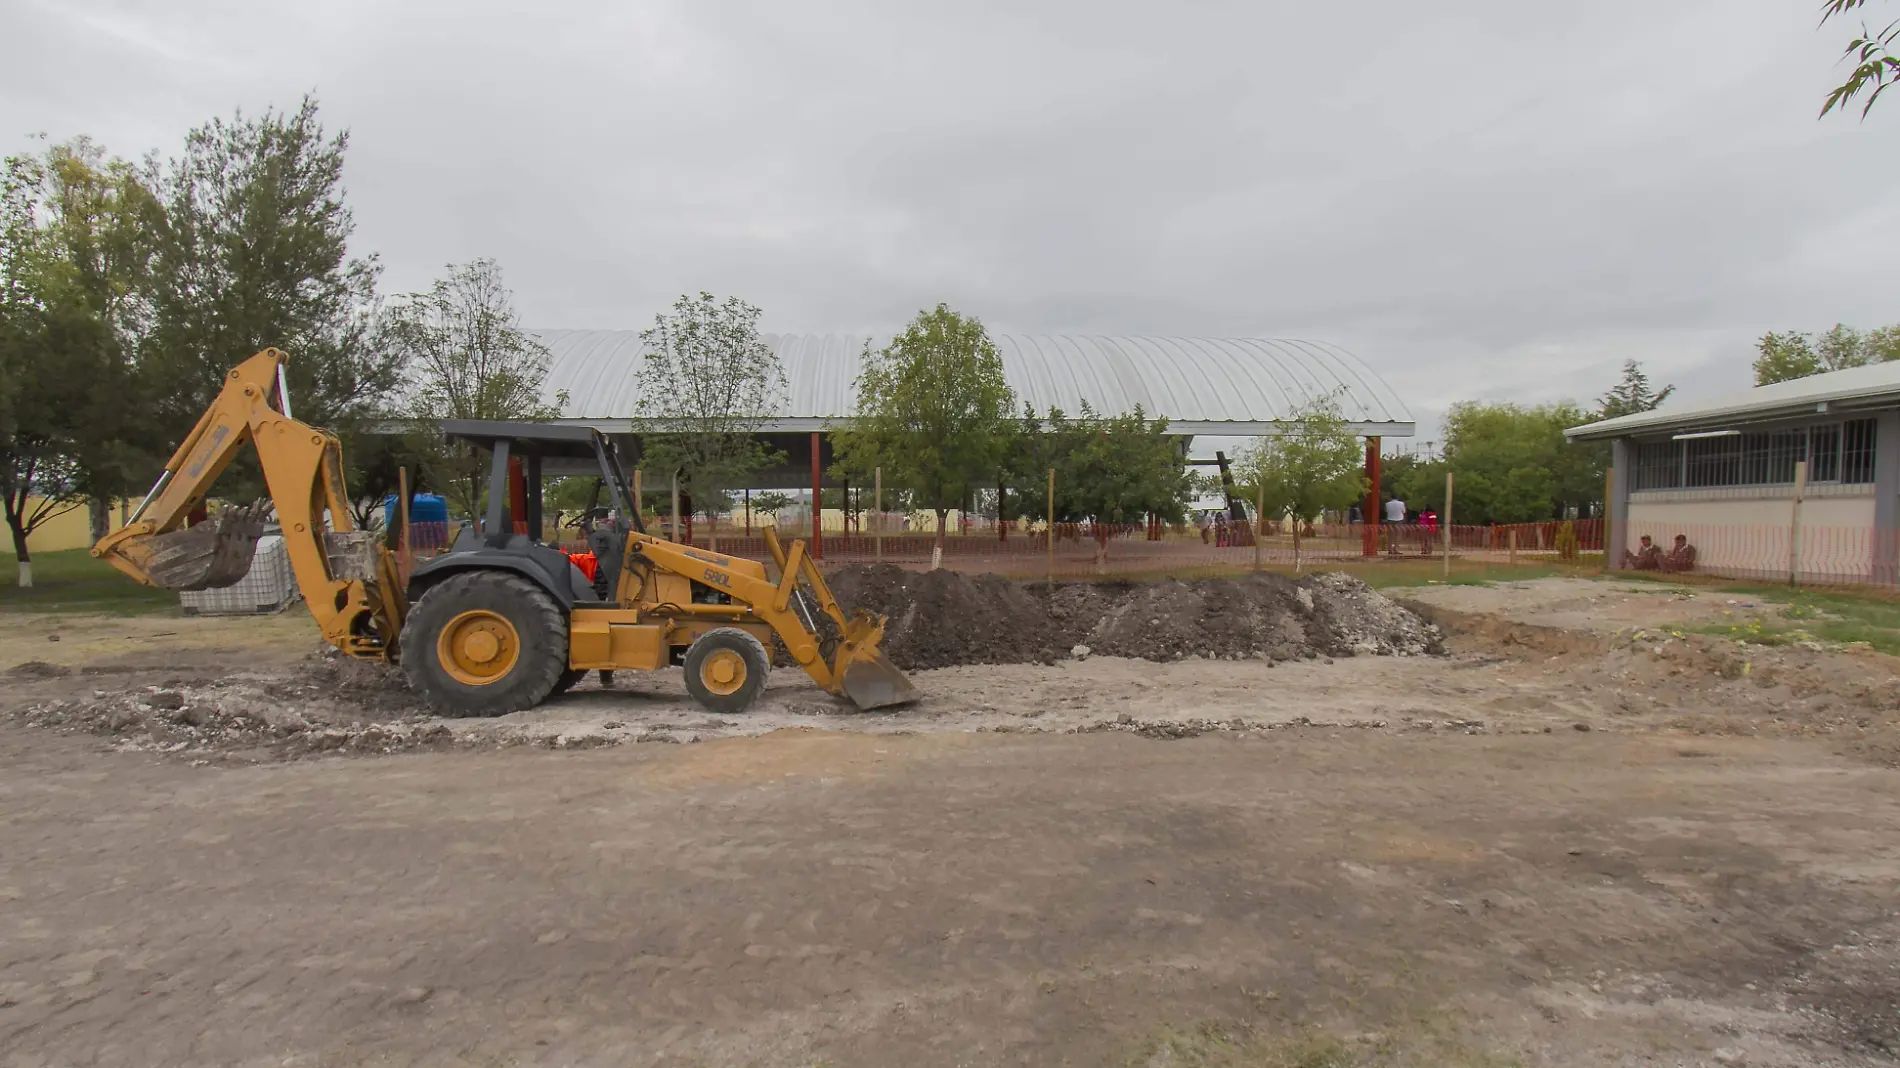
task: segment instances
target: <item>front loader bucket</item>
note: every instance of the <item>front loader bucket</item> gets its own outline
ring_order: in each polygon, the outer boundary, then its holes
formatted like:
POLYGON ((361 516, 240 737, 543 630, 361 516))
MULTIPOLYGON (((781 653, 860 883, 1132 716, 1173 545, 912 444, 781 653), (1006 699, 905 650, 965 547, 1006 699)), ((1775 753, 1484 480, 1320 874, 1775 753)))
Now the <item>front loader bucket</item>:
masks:
POLYGON ((839 652, 837 678, 844 695, 863 711, 912 703, 922 696, 905 675, 890 661, 881 648, 885 618, 860 611, 843 627, 843 642, 839 652))
POLYGON ((227 508, 216 521, 179 531, 150 537, 146 548, 145 572, 153 584, 164 589, 195 591, 233 586, 248 574, 263 525, 264 502, 245 508, 227 508))
POLYGON ((845 695, 861 710, 870 710, 913 703, 921 698, 920 693, 902 672, 892 664, 880 649, 873 647, 857 650, 851 661, 845 665, 842 676, 842 685, 845 695))

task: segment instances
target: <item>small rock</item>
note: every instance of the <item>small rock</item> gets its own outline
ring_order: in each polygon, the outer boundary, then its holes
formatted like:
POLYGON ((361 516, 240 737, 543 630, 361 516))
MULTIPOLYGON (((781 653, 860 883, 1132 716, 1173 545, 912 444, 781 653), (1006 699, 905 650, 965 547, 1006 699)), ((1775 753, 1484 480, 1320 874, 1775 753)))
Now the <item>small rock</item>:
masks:
POLYGON ((61 640, 60 636, 57 634, 50 634, 48 637, 49 642, 57 642, 61 640))
POLYGON ((183 695, 173 691, 160 691, 149 698, 149 702, 155 709, 174 710, 184 707, 185 699, 183 695))
POLYGON ((1583 852, 1582 848, 1574 848, 1567 849, 1567 855, 1574 856, 1580 856, 1583 852))
POLYGON ((1592 727, 1586 723, 1579 722, 1573 724, 1573 730, 1580 732, 1588 732, 1592 730, 1592 727))
POLYGON ((1090 656, 1092 651, 1088 645, 1084 644, 1077 644, 1071 650, 1071 656, 1076 659, 1085 659, 1090 656))
POLYGON ((1724 1065, 1739 1065, 1745 1063, 1746 1057, 1742 1050, 1731 1047, 1717 1048, 1712 1054, 1712 1058, 1718 1063, 1724 1065))
POLYGON ((625 724, 623 722, 615 720, 610 720, 602 723, 601 728, 611 730, 624 728, 625 724))
POLYGON ((406 988, 397 994, 391 999, 393 1004, 400 1005, 413 1005, 420 1004, 428 999, 432 993, 432 989, 425 986, 414 986, 406 988))
POLYGON ((1121 724, 1130 724, 1134 723, 1134 717, 1129 713, 1122 713, 1117 718, 1117 722, 1121 724))

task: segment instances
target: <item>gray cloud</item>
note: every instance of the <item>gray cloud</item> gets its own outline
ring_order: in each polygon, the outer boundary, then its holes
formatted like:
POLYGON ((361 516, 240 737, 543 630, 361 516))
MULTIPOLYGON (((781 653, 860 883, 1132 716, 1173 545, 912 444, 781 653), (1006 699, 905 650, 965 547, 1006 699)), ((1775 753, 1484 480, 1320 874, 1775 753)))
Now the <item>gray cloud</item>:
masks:
POLYGON ((540 5, 452 2, 265 4, 217 0, 6 0, 0 42, 0 133, 91 134, 122 155, 173 149, 187 126, 240 106, 252 111, 316 88, 330 122, 353 131, 349 184, 361 250, 381 253, 392 289, 422 288, 444 263, 489 254, 501 260, 527 320, 545 326, 638 327, 683 289, 738 293, 764 307, 772 330, 888 332, 918 308, 945 299, 1007 331, 1317 336, 1359 351, 1428 421, 1461 396, 1533 401, 1594 396, 1632 355, 1695 395, 1745 385, 1752 338, 1766 329, 1896 321, 1887 251, 1900 224, 1900 106, 1867 121, 1814 121, 1844 29, 1816 32, 1811 5, 1768 0, 1499 5, 1492 0, 1365 0, 1359 4, 968 2, 937 9, 867 0, 790 4, 728 0, 540 5))

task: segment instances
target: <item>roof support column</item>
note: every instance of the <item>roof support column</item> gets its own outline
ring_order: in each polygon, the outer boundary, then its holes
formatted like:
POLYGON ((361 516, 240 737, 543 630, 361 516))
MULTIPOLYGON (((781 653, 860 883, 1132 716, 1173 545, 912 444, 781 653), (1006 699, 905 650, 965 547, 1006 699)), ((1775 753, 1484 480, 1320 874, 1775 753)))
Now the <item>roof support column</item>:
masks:
POLYGON ((1611 441, 1611 456, 1612 472, 1610 491, 1611 499, 1605 502, 1605 531, 1604 538, 1606 570, 1614 570, 1619 566, 1627 547, 1628 533, 1630 526, 1628 509, 1629 505, 1633 449, 1629 438, 1616 438, 1611 441))
POLYGON ((1900 411, 1888 410, 1876 415, 1875 467, 1875 510, 1873 539, 1872 580, 1882 584, 1900 583, 1900 411))
POLYGON ((1381 513, 1380 483, 1382 475, 1382 437, 1369 435, 1366 439, 1366 453, 1364 473, 1368 483, 1365 500, 1362 509, 1363 528, 1362 537, 1362 555, 1369 558, 1377 555, 1381 513))

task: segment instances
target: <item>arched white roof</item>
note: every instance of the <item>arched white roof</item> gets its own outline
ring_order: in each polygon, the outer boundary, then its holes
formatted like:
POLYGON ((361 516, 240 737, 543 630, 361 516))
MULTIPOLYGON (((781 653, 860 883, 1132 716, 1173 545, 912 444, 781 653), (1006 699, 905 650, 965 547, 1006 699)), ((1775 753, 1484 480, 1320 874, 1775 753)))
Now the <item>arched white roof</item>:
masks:
MULTIPOLYGON (((1252 436, 1274 433, 1275 425, 1315 397, 1338 390, 1342 411, 1357 434, 1407 437, 1414 431, 1412 416, 1391 388, 1355 355, 1328 343, 1285 339, 1230 339, 992 334, 1002 356, 1007 380, 1020 399, 1041 412, 1053 406, 1074 414, 1084 399, 1103 414, 1123 414, 1140 405, 1150 417, 1168 417, 1171 432, 1252 436)), ((532 332, 553 354, 546 393, 567 392, 566 418, 610 428, 636 414, 633 374, 643 348, 638 331, 545 330, 532 332)), ((764 334, 762 339, 777 351, 789 384, 788 404, 764 429, 775 431, 808 431, 848 422, 856 403, 854 386, 865 345, 881 346, 885 340, 849 335, 764 334)))

